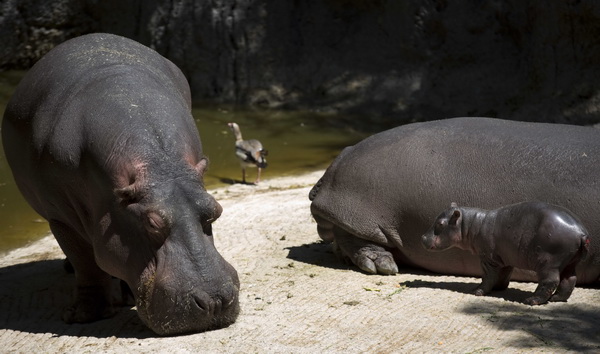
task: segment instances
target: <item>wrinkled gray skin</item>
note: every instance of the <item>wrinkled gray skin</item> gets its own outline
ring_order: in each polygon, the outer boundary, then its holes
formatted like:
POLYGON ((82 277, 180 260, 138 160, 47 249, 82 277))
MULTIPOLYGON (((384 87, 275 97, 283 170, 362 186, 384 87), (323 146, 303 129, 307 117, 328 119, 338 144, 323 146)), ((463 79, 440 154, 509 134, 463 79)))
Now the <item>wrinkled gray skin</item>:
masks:
POLYGON ((93 34, 70 40, 52 50, 31 69, 18 86, 6 109, 2 127, 4 149, 18 187, 35 210, 49 221, 50 227, 62 249, 75 269, 76 281, 76 301, 62 316, 66 322, 90 322, 113 314, 109 296, 109 282, 112 276, 125 280, 133 292, 140 317, 149 328, 162 335, 201 331, 226 326, 234 322, 239 312, 237 271, 215 250, 210 224, 221 215, 221 206, 205 190, 202 178, 206 165, 199 137, 192 117, 189 87, 185 78, 175 65, 152 50, 128 39, 108 34, 93 34))
MULTIPOLYGON (((456 248, 440 253, 429 252, 421 246, 421 237, 439 214, 439 208, 454 201, 462 205, 475 205, 489 210, 527 200, 537 200, 565 207, 578 216, 590 233, 590 251, 588 257, 577 266, 577 284, 598 282, 600 274, 600 202, 600 132, 594 128, 540 123, 528 123, 486 118, 456 118, 402 126, 374 135, 351 147, 344 149, 310 192, 311 209, 320 237, 326 241, 333 241, 336 252, 368 273, 394 274, 398 271, 397 263, 421 268, 444 274, 481 276, 481 266, 477 256, 456 248)), ((511 279, 536 281, 536 273, 515 269, 511 279)))
POLYGON ((576 284, 575 268, 579 261, 586 256, 589 245, 588 232, 575 215, 561 207, 539 202, 524 202, 492 210, 462 207, 454 203, 437 217, 433 224, 422 237, 422 246, 431 251, 442 251, 454 247, 469 251, 479 256, 483 273, 482 282, 474 291, 475 295, 484 295, 493 290, 505 290, 508 286, 514 267, 535 271, 538 278, 538 286, 533 295, 525 300, 526 304, 537 305, 552 301, 567 301, 576 284))

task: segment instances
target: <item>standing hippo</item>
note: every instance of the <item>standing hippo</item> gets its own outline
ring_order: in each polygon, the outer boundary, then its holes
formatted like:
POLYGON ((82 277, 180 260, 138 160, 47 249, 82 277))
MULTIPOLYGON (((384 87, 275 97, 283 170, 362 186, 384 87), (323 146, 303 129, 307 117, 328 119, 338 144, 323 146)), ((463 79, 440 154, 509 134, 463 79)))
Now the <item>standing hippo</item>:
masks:
MULTIPOLYGON (((456 118, 401 126, 372 136, 353 146, 343 150, 310 192, 312 216, 316 219, 319 236, 326 241, 334 241, 334 250, 365 271, 371 273, 392 274, 398 271, 396 262, 444 274, 481 276, 479 257, 455 248, 441 253, 430 253, 421 246, 421 237, 439 213, 439 206, 455 201, 463 205, 474 205, 490 209, 527 200, 538 200, 567 208, 580 218, 590 233, 591 244, 588 257, 577 266, 577 284, 598 282, 600 275, 600 240, 594 241, 600 231, 600 131, 593 128, 553 124, 518 122, 487 118, 456 118)), ((536 281, 535 272, 515 270, 511 279, 536 281)))
POLYGON ((68 41, 58 46, 41 59, 21 81, 7 106, 2 125, 2 137, 6 155, 19 189, 34 209, 48 221, 52 232, 75 270, 76 282, 75 303, 62 314, 66 322, 88 322, 110 316, 113 312, 109 297, 109 284, 112 276, 125 280, 135 296, 138 313, 145 324, 158 334, 165 335, 202 331, 227 326, 235 321, 239 312, 237 271, 217 252, 213 243, 211 224, 222 212, 221 206, 206 192, 202 179, 207 163, 191 113, 191 96, 186 79, 175 65, 152 50, 134 41, 110 34, 91 34, 68 41))
POLYGON ((566 209, 540 202, 525 202, 491 210, 461 207, 454 203, 437 217, 430 229, 421 237, 424 248, 433 251, 439 251, 454 247, 469 251, 480 257, 483 274, 482 282, 473 292, 479 296, 489 293, 492 289, 501 290, 507 289, 514 267, 535 271, 538 278, 538 286, 533 295, 525 300, 526 304, 537 305, 552 301, 566 301, 573 291, 576 281, 575 268, 579 261, 586 256, 589 245, 588 233, 576 216, 566 209))

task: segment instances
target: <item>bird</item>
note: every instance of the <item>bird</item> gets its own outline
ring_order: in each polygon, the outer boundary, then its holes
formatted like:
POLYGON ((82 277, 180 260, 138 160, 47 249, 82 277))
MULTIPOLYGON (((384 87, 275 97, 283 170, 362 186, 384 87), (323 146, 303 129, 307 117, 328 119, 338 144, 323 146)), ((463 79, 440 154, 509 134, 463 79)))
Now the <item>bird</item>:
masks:
POLYGON ((238 123, 228 123, 228 125, 235 137, 235 152, 237 157, 240 161, 240 165, 242 169, 242 180, 245 185, 246 183, 246 167, 258 167, 257 180, 253 183, 258 184, 260 181, 261 169, 268 167, 267 166, 267 162, 265 158, 268 154, 268 151, 264 149, 260 141, 255 139, 243 140, 241 132, 238 123))

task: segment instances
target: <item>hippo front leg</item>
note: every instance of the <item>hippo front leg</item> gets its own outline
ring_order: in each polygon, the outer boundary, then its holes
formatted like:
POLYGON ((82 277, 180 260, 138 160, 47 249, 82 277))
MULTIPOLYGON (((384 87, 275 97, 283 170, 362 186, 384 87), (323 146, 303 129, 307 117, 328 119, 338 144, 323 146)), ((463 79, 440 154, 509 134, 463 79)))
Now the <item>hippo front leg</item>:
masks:
POLYGON ((94 255, 91 246, 82 241, 79 235, 73 230, 61 222, 54 220, 50 220, 49 224, 51 230, 75 271, 76 283, 75 300, 73 304, 65 309, 62 315, 63 321, 67 323, 83 323, 90 322, 113 316, 115 313, 111 303, 111 276, 102 270, 96 265, 94 255))
POLYGON ((396 274, 398 271, 398 267, 393 258, 393 255, 383 247, 365 240, 357 237, 341 229, 334 227, 334 251, 339 257, 350 260, 350 261, 364 271, 371 274, 396 274))
POLYGON ((479 286, 475 288, 474 293, 477 296, 485 295, 494 290, 502 290, 507 288, 509 283, 513 268, 511 267, 502 267, 496 262, 485 257, 481 257, 482 273, 483 271, 482 282, 479 286))

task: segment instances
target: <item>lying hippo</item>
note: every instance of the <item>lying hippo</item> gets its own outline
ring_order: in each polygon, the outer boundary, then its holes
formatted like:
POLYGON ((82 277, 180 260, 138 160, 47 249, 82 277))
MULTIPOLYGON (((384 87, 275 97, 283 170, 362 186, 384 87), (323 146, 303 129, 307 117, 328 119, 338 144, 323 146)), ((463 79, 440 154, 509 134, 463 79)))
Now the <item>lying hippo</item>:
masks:
POLYGON ((580 260, 586 256, 589 245, 588 233, 577 217, 564 208, 540 202, 524 202, 493 210, 459 207, 455 202, 445 211, 438 216, 431 227, 422 237, 423 246, 430 251, 439 251, 454 247, 469 251, 480 257, 483 274, 482 283, 476 288, 474 293, 479 296, 489 293, 492 289, 502 290, 507 288, 514 267, 535 271, 538 277, 538 286, 533 295, 525 300, 526 304, 537 305, 552 301, 566 301, 573 291, 576 281, 575 269, 580 260))
MULTIPOLYGON (((489 210, 527 200, 538 200, 565 207, 579 217, 590 233, 591 242, 588 257, 579 263, 577 270, 577 284, 598 282, 600 275, 600 240, 595 240, 600 234, 600 180, 600 131, 593 128, 553 124, 517 122, 486 118, 457 118, 401 126, 372 136, 353 146, 343 150, 310 192, 311 211, 316 221, 319 235, 324 241, 334 241, 334 249, 366 272, 386 274, 397 273, 399 263, 445 274, 481 276, 479 257, 457 248, 433 254, 422 247, 421 237, 438 215, 440 206, 455 201, 463 205, 476 205, 489 210)), ((515 270, 511 279, 536 281, 535 272, 515 270)))
POLYGON ((62 315, 66 322, 88 322, 110 316, 113 312, 108 294, 111 276, 125 280, 135 296, 138 313, 145 324, 158 334, 165 335, 202 331, 226 326, 234 322, 239 312, 237 271, 215 250, 210 224, 221 215, 222 208, 204 188, 203 176, 207 163, 191 113, 191 96, 186 79, 175 65, 151 49, 122 37, 106 34, 91 34, 68 41, 53 49, 32 68, 18 86, 5 111, 2 128, 4 149, 18 187, 34 209, 47 220, 54 235, 76 272, 76 300, 62 315))

